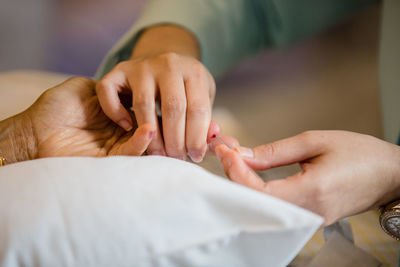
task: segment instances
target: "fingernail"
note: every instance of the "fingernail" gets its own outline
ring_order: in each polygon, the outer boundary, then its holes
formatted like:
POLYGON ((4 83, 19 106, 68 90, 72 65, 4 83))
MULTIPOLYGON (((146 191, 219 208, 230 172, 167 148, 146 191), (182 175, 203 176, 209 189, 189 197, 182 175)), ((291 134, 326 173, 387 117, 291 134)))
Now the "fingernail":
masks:
POLYGON ((254 157, 254 153, 252 149, 245 147, 235 147, 234 150, 238 152, 239 152, 239 154, 243 157, 253 158, 254 157))
POLYGON ((188 151, 188 156, 190 157, 192 161, 196 163, 200 163, 202 160, 202 154, 197 151, 191 150, 188 151))
POLYGON ((129 122, 129 121, 125 119, 121 119, 123 120, 120 120, 118 124, 127 131, 133 130, 132 129, 133 127, 132 126, 129 122))
POLYGON ((156 135, 156 131, 154 130, 155 131, 151 131, 149 134, 149 138, 151 139, 156 135))

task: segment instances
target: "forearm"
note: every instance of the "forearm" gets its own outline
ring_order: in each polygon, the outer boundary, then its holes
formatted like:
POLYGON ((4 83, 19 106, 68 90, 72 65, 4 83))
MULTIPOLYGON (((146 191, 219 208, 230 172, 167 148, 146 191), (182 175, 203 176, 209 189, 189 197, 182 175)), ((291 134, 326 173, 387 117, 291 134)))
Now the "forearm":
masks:
POLYGON ((22 161, 33 159, 36 157, 36 144, 31 125, 29 118, 22 113, 15 116, 2 121, 0 121, 0 155, 6 159, 5 164, 9 164, 17 162, 22 161))
POLYGON ((171 52, 186 56, 189 56, 200 60, 200 48, 198 42, 193 34, 181 27, 172 25, 160 25, 149 28, 142 33, 132 52, 132 59, 144 57, 150 57, 171 52))

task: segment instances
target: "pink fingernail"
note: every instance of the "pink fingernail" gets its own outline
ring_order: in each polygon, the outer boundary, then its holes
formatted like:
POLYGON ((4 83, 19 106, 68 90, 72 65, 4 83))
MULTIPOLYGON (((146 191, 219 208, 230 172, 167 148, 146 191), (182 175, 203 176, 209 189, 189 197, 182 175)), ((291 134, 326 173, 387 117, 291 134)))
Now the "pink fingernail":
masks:
POLYGON ((202 160, 202 154, 197 151, 191 150, 188 151, 188 156, 190 157, 192 161, 196 163, 200 163, 202 160))

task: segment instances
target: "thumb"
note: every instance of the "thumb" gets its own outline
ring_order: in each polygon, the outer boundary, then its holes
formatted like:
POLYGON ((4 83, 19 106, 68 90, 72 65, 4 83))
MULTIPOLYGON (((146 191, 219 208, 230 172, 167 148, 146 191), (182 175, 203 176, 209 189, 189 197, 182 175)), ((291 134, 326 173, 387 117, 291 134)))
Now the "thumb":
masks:
POLYGON ((215 148, 215 152, 222 164, 225 172, 229 179, 235 182, 251 188, 258 191, 264 191, 265 183, 254 171, 250 169, 237 152, 228 148, 225 144, 220 144, 215 148))
POLYGON ((131 137, 116 150, 115 155, 120 155, 139 156, 143 154, 152 140, 155 135, 156 131, 156 127, 153 125, 148 123, 140 126, 131 137))
POLYGON ((284 139, 271 143, 259 146, 251 149, 244 147, 236 147, 235 150, 239 152, 247 164, 252 168, 256 170, 264 170, 276 167, 288 165, 306 160, 322 154, 324 146, 318 133, 310 132, 306 132, 296 136, 284 139))
POLYGON ((311 188, 307 183, 308 180, 304 178, 304 174, 300 172, 292 176, 282 179, 265 182, 245 163, 238 153, 230 149, 224 145, 220 145, 216 147, 215 151, 222 164, 226 174, 232 181, 258 191, 266 193, 270 195, 303 207, 307 208, 308 206, 306 201, 309 199, 309 189, 311 188))

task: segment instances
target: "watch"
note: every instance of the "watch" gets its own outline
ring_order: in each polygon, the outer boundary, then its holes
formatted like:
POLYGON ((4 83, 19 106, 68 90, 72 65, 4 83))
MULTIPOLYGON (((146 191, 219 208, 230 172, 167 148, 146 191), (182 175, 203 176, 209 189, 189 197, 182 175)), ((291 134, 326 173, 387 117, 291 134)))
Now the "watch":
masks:
POLYGON ((400 241, 400 200, 398 200, 388 204, 381 209, 381 213, 379 218, 382 229, 389 235, 395 239, 399 241, 400 241))

